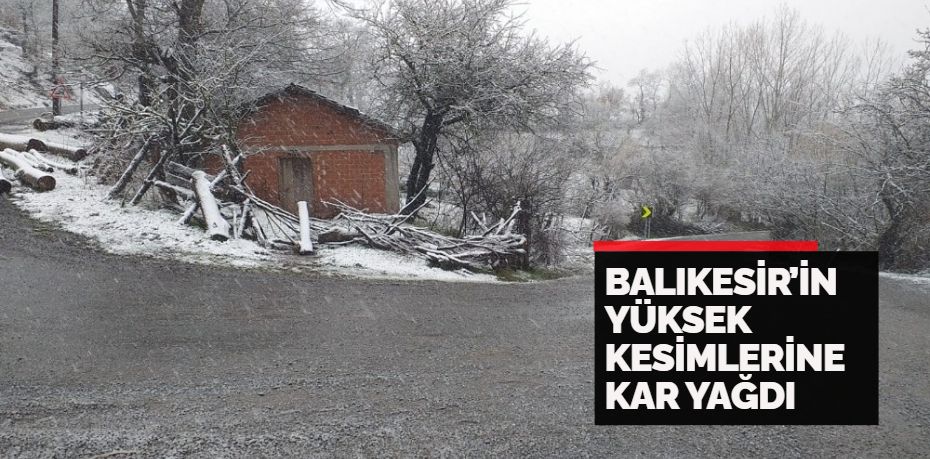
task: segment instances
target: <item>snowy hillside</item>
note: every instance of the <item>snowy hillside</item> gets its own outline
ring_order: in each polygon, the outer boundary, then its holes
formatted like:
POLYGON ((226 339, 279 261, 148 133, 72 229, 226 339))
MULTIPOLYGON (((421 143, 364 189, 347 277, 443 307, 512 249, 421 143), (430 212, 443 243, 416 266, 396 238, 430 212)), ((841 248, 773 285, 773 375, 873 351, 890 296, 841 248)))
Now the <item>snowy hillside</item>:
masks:
POLYGON ((48 97, 49 85, 47 75, 38 75, 34 64, 23 58, 20 38, 18 33, 0 27, 0 110, 15 108, 29 108, 50 106, 50 101, 48 97))

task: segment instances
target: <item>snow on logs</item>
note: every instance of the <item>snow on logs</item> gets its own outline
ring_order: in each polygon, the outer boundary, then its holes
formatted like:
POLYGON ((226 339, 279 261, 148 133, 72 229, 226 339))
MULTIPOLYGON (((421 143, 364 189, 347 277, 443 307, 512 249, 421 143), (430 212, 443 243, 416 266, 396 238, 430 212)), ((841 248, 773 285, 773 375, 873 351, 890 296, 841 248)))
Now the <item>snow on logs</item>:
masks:
POLYGON ((77 147, 51 142, 45 142, 37 139, 14 135, 0 134, 0 149, 10 149, 18 151, 23 151, 34 150, 52 153, 58 155, 63 156, 73 161, 78 161, 87 156, 87 152, 85 148, 77 147))
POLYGON ((27 152, 20 152, 19 156, 24 159, 37 169, 41 171, 50 173, 54 171, 54 167, 46 163, 33 154, 36 150, 31 150, 27 152))
POLYGON ((48 191, 54 189, 56 184, 56 180, 53 176, 34 167, 30 161, 14 150, 7 148, 0 152, 0 162, 14 170, 16 178, 28 186, 38 191, 48 191))
POLYGON ((60 170, 70 175, 75 175, 79 172, 80 168, 74 165, 68 165, 55 161, 50 160, 45 157, 35 150, 29 150, 28 153, 38 161, 42 163, 55 169, 60 170))
MULTIPOLYGON (((79 161, 87 156, 87 152, 85 148, 77 147, 61 144, 49 142, 40 142, 45 148, 30 147, 40 151, 44 151, 68 158, 73 161, 79 161)), ((35 140, 34 138, 29 141, 35 140)))
POLYGON ((218 241, 225 241, 229 239, 230 235, 230 224, 225 220, 220 212, 218 204, 211 191, 211 184, 204 172, 199 170, 192 173, 191 184, 200 207, 207 227, 207 231, 211 239, 218 241))
POLYGON ((35 139, 30 139, 26 137, 4 134, 0 134, 0 150, 9 149, 20 151, 24 151, 38 146, 38 143, 32 141, 35 139))
POLYGON ((61 128, 70 128, 75 126, 75 122, 60 120, 44 120, 40 118, 36 118, 33 122, 32 125, 36 130, 40 131, 53 130, 61 128))

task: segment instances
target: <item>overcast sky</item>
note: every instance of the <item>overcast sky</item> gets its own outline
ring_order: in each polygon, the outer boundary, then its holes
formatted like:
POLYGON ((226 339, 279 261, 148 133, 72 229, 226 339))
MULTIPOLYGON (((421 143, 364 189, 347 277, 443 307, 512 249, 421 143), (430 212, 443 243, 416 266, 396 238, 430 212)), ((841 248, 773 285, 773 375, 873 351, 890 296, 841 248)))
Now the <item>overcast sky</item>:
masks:
POLYGON ((781 3, 799 11, 802 17, 812 24, 820 24, 826 32, 840 31, 854 41, 863 42, 868 39, 880 38, 886 42, 894 53, 904 56, 907 50, 914 47, 915 29, 930 27, 930 0, 576 0, 528 0, 516 9, 523 10, 529 27, 554 40, 565 41, 578 38, 579 46, 601 67, 597 77, 623 85, 642 68, 661 68, 669 64, 681 49, 685 40, 698 35, 709 28, 716 28, 732 22, 747 23, 772 14, 781 3))

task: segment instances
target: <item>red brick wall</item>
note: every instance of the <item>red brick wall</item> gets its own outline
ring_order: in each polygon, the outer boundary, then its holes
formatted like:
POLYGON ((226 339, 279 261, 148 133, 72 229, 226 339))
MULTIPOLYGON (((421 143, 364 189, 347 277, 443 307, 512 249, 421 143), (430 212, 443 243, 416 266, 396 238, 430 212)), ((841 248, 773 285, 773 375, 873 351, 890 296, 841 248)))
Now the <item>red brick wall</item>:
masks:
POLYGON ((287 145, 325 145, 396 144, 396 142, 386 139, 386 134, 379 130, 362 125, 358 119, 336 110, 324 103, 312 97, 295 95, 265 105, 256 113, 241 123, 237 133, 240 143, 257 147, 287 145))
MULTIPOLYGON (((324 205, 324 201, 337 199, 350 205, 373 212, 397 212, 396 196, 393 200, 386 193, 394 184, 386 184, 384 149, 397 148, 397 142, 386 137, 386 133, 364 125, 358 119, 340 112, 313 97, 294 95, 265 105, 255 114, 241 123, 238 130, 239 146, 246 152, 261 152, 248 156, 243 169, 250 171, 247 183, 261 197, 274 204, 293 210, 295 203, 282 203, 278 191, 278 158, 282 156, 307 156, 311 158, 313 170, 313 194, 315 202, 311 203, 311 212, 315 217, 330 218, 336 215, 334 209, 324 205), (347 148, 354 145, 370 145, 379 147, 369 151, 347 148), (305 147, 302 152, 286 151, 281 147, 305 147), (309 151, 314 147, 337 148, 330 151, 309 151)), ((212 157, 207 163, 207 169, 219 170, 220 162, 212 157)), ((397 167, 391 163, 386 167, 397 167)))
POLYGON ((336 152, 317 152, 312 155, 314 182, 314 214, 324 218, 335 217, 336 210, 321 203, 329 201, 339 200, 353 207, 374 212, 396 212, 398 209, 388 209, 385 204, 384 161, 384 154, 380 152, 352 151, 340 151, 336 152))

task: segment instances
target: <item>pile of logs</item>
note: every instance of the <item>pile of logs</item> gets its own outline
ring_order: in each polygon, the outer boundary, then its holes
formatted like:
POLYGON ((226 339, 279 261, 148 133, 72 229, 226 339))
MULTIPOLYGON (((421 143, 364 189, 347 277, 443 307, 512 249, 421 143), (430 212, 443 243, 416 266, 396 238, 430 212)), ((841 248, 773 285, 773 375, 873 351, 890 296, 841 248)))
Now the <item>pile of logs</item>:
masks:
POLYGON ((54 189, 57 181, 51 173, 58 170, 71 174, 76 174, 78 170, 77 166, 66 165, 48 159, 40 153, 34 150, 22 152, 7 148, 0 151, 0 193, 10 191, 13 185, 11 178, 16 179, 24 185, 39 191, 49 191, 54 189), (4 167, 8 167, 12 172, 8 173, 4 171, 4 167))
MULTIPOLYGON (((298 203, 299 217, 256 196, 246 183, 248 172, 240 172, 243 157, 222 146, 222 157, 225 168, 214 176, 173 161, 171 155, 162 155, 155 163, 130 201, 134 205, 153 187, 174 198, 171 205, 181 214, 177 224, 197 223, 202 226, 211 240, 222 241, 235 238, 253 239, 266 248, 309 254, 313 252, 314 243, 335 245, 360 244, 424 258, 434 265, 447 269, 482 270, 502 266, 524 253, 525 237, 512 232, 515 217, 520 210, 518 203, 509 217, 492 224, 473 215, 482 233, 459 238, 443 235, 409 223, 412 215, 386 215, 365 213, 340 202, 326 203, 339 209, 339 215, 330 221, 311 217, 306 202, 298 203)), ((76 175, 78 167, 51 160, 43 152, 58 154, 76 162, 86 156, 86 150, 22 137, 0 134, 0 193, 10 192, 14 179, 38 191, 49 191, 55 188, 54 170, 76 175)), ((144 161, 147 144, 136 155, 108 195, 112 198, 118 195, 128 183, 134 171, 144 161)))
MULTIPOLYGON (((157 162, 131 200, 131 204, 138 204, 147 191, 153 187, 174 198, 175 203, 170 205, 182 213, 177 224, 186 224, 192 221, 204 227, 210 239, 218 241, 241 238, 254 239, 266 248, 298 251, 306 254, 312 252, 312 245, 304 244, 304 249, 300 250, 301 219, 285 210, 271 204, 256 196, 245 182, 249 172, 240 173, 242 158, 240 154, 234 157, 229 148, 222 146, 222 157, 226 167, 215 176, 170 160, 157 162), (154 168, 159 168, 160 172, 155 172, 154 168)), ((318 219, 311 219, 307 216, 305 234, 311 234, 325 229, 326 222, 318 219)), ((110 196, 117 195, 111 190, 110 196)))
POLYGON ((53 172, 60 171, 70 174, 77 174, 79 170, 78 166, 61 163, 44 155, 50 153, 64 156, 73 160, 78 160, 87 155, 86 150, 82 148, 45 142, 35 139, 19 136, 0 134, 0 193, 5 193, 11 191, 15 180, 37 191, 49 191, 55 188, 56 182, 53 172))
POLYGON ((88 152, 84 147, 75 147, 52 142, 48 142, 37 139, 20 136, 4 134, 0 134, 0 150, 6 149, 10 149, 18 151, 25 151, 34 150, 40 152, 45 152, 61 156, 69 159, 73 161, 79 161, 87 156, 88 152))
POLYGON ((432 264, 447 269, 483 270, 504 265, 524 253, 525 237, 512 232, 515 217, 520 210, 518 204, 509 217, 490 225, 474 216, 483 233, 460 238, 447 236, 410 224, 411 215, 391 215, 369 214, 339 202, 326 203, 339 209, 339 215, 331 220, 311 218, 305 202, 298 203, 300 215, 295 215, 256 196, 246 183, 248 172, 240 172, 242 157, 233 155, 230 149, 222 146, 224 168, 214 176, 173 161, 159 161, 160 173, 150 173, 130 202, 138 203, 146 191, 154 187, 175 198, 175 207, 181 215, 178 224, 195 223, 205 228, 207 236, 212 240, 223 241, 233 238, 253 239, 266 248, 291 251, 301 254, 313 253, 313 243, 333 245, 360 244, 424 258, 432 264))
POLYGON ((480 270, 505 266, 524 253, 526 240, 524 236, 512 232, 515 218, 521 209, 518 202, 508 218, 502 218, 497 223, 489 224, 475 215, 471 215, 482 229, 481 233, 462 238, 447 236, 407 223, 412 215, 376 215, 364 213, 340 203, 329 203, 339 208, 340 213, 332 222, 340 226, 320 235, 321 241, 339 239, 352 242, 361 242, 375 248, 419 256, 428 260, 431 264, 446 269, 457 269, 480 270))

